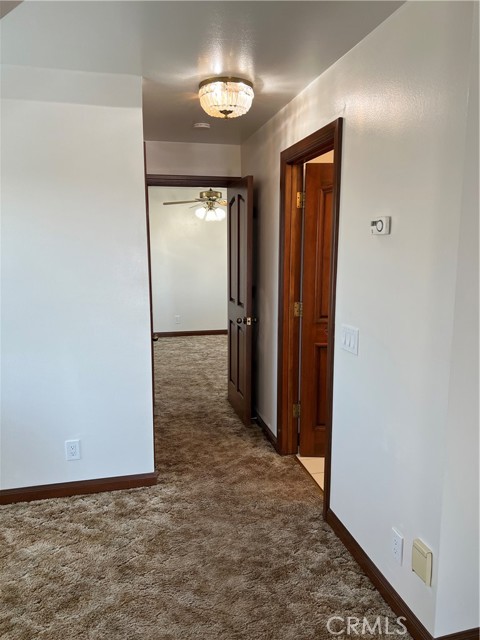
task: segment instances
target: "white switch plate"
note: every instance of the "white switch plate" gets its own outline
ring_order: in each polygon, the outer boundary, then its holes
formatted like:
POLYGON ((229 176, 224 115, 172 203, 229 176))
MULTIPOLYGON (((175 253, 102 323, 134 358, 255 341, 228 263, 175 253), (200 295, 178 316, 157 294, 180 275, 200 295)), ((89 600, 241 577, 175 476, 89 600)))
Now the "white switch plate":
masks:
POLYGON ((181 322, 180 315, 176 315, 174 316, 175 322, 175 324, 180 324, 181 322))
POLYGON ((358 356, 358 353, 359 329, 351 326, 342 324, 341 327, 341 345, 342 349, 350 352, 358 356))

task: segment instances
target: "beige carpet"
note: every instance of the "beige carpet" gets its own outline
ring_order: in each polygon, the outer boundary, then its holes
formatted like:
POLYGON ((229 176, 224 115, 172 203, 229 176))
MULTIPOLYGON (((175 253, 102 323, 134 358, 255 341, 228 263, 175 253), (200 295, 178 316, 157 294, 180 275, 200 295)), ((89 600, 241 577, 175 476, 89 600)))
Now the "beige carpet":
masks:
POLYGON ((3 640, 239 640, 315 640, 337 637, 329 635, 325 625, 330 615, 376 618, 393 614, 321 517, 321 492, 293 458, 281 458, 274 452, 257 427, 244 428, 226 401, 226 337, 210 336, 197 338, 169 338, 155 342, 157 377, 157 454, 159 481, 156 487, 0 507, 1 536, 0 547, 0 635, 3 640))

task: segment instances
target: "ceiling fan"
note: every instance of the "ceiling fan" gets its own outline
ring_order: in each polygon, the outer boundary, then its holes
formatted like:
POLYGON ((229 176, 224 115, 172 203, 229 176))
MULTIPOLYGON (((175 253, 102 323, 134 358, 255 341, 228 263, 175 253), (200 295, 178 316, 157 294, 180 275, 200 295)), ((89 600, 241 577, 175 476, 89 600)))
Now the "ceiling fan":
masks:
POLYGON ((200 192, 199 197, 192 200, 186 201, 178 201, 164 202, 163 205, 179 204, 183 204, 199 202, 210 203, 217 204, 221 206, 225 206, 228 202, 222 198, 222 193, 218 191, 215 191, 210 188, 209 190, 203 191, 200 192))
POLYGON ((185 204, 201 202, 202 206, 196 209, 195 214, 198 218, 207 221, 218 221, 223 220, 226 216, 225 210, 219 208, 226 205, 227 201, 222 198, 222 193, 218 191, 215 191, 210 188, 209 190, 199 192, 199 198, 187 201, 176 201, 164 202, 163 205, 181 204, 185 204))

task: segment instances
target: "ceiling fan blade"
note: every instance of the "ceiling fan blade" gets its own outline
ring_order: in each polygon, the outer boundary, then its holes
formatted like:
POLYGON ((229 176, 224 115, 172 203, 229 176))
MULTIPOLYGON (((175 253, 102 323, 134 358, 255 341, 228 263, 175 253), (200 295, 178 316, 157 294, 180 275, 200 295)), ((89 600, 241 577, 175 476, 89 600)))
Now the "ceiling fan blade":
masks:
POLYGON ((198 199, 194 199, 196 200, 183 201, 179 201, 163 202, 163 205, 182 204, 193 203, 198 201, 198 199))
POLYGON ((217 200, 217 204, 222 206, 226 206, 227 204, 227 200, 222 199, 218 199, 220 200, 217 200))

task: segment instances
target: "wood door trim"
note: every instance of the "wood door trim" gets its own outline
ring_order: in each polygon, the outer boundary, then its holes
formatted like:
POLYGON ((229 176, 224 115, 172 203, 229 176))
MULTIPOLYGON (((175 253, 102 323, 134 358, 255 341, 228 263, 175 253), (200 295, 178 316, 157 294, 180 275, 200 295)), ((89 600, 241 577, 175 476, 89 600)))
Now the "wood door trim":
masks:
MULTIPOLYGON (((252 176, 245 176, 245 178, 234 176, 207 176, 185 175, 149 174, 147 172, 146 179, 147 189, 149 186, 206 187, 218 187, 227 189, 233 186, 235 182, 240 182, 244 179, 248 179, 248 184, 252 190, 253 194, 252 176)), ((249 310, 248 315, 253 315, 253 305, 252 286, 247 286, 249 298, 247 306, 249 310)), ((253 262, 253 251, 252 247, 253 241, 253 225, 249 225, 248 245, 253 262)), ((251 217, 253 222, 253 196, 247 204, 251 209, 251 217)), ((250 388, 248 403, 250 407, 250 417, 251 419, 252 403, 251 397, 252 393, 250 388)), ((251 264, 248 270, 253 278, 253 264, 251 264)), ((251 332, 248 332, 248 340, 252 340, 251 332)))
POLYGON ((283 455, 296 453, 298 447, 297 424, 292 413, 292 406, 297 400, 299 357, 299 322, 293 315, 294 303, 300 299, 301 245, 301 219, 296 208, 296 192, 303 189, 302 164, 289 164, 284 151, 281 155, 280 213, 279 302, 278 364, 277 435, 278 451, 283 455))
MULTIPOLYGON (((278 452, 284 455, 297 453, 297 421, 292 412, 293 394, 298 389, 299 371, 299 319, 293 317, 293 306, 300 296, 301 250, 301 220, 297 213, 295 197, 297 191, 303 188, 302 164, 329 151, 334 150, 332 257, 330 280, 330 303, 331 325, 328 340, 328 383, 329 415, 332 415, 331 407, 333 384, 333 359, 338 241, 338 232, 343 118, 339 118, 283 151, 280 160, 280 245, 279 268, 279 313, 277 389, 278 393, 277 414, 277 432, 278 452)), ((329 509, 330 489, 331 424, 326 440, 324 506, 324 516, 329 509)))
MULTIPOLYGON (((153 303, 152 280, 151 257, 151 247, 150 224, 149 209, 148 186, 147 176, 146 153, 146 145, 144 141, 143 147, 144 153, 144 174, 145 194, 146 216, 147 261, 148 277, 149 312, 150 320, 150 335, 153 336, 153 303)), ((152 430, 153 444, 154 464, 155 470, 157 467, 157 459, 155 441, 155 381, 154 358, 154 348, 152 340, 150 340, 151 377, 152 385, 152 430)))
MULTIPOLYGON (((144 159, 146 210, 147 228, 147 243, 148 265, 150 316, 150 330, 152 341, 154 336, 153 327, 153 301, 152 288, 151 265, 150 226, 149 210, 148 191, 148 186, 197 187, 220 187, 227 188, 228 183, 232 180, 240 179, 223 176, 205 176, 183 175, 153 174, 147 173, 146 145, 144 141, 144 159)), ((152 393, 153 417, 155 409, 154 357, 153 341, 151 347, 152 375, 152 393)), ((155 420, 153 418, 154 458, 155 468, 157 468, 155 441, 155 420)))
POLYGON ((195 187, 199 186, 212 187, 227 187, 229 182, 241 179, 238 177, 214 176, 173 175, 159 174, 147 174, 146 176, 147 182, 147 186, 195 187))

